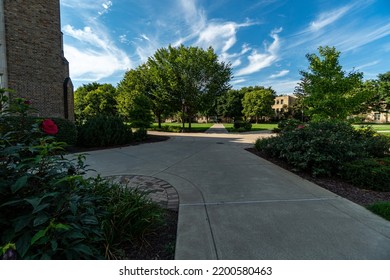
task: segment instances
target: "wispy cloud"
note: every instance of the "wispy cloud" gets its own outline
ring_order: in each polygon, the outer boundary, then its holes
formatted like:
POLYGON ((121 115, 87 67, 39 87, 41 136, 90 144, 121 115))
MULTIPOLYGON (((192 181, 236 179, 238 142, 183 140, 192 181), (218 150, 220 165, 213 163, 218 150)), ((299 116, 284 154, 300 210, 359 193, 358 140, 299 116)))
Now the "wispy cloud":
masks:
POLYGON ((275 90, 278 95, 289 95, 293 94, 295 88, 300 81, 300 80, 285 79, 285 80, 278 81, 272 80, 264 82, 264 86, 267 87, 271 87, 275 90))
POLYGON ((283 77, 287 75, 290 71, 288 70, 283 70, 279 72, 270 76, 269 78, 272 79, 283 77))
POLYGON ((272 64, 278 60, 278 52, 280 48, 280 40, 278 35, 282 30, 281 28, 276 30, 272 31, 270 35, 274 40, 269 46, 265 45, 265 52, 261 53, 257 50, 253 50, 251 54, 248 57, 249 64, 245 67, 237 71, 236 76, 242 76, 252 74, 272 65, 272 64))
POLYGON ((365 68, 369 68, 370 67, 378 64, 379 62, 380 64, 380 60, 377 60, 370 62, 356 67, 357 70, 361 70, 365 68))
POLYGON ((102 30, 95 30, 88 26, 84 27, 84 29, 77 29, 70 25, 66 25, 63 29, 64 34, 73 38, 79 42, 73 45, 65 44, 64 49, 65 55, 70 62, 70 69, 73 80, 97 80, 112 75, 117 71, 125 70, 132 67, 132 63, 126 53, 118 48, 102 30), (76 47, 80 43, 80 48, 76 47))
POLYGON ((352 6, 348 5, 347 6, 341 7, 341 8, 326 12, 319 14, 315 21, 311 22, 309 27, 309 31, 315 32, 333 23, 339 19, 344 15, 350 10, 352 6))

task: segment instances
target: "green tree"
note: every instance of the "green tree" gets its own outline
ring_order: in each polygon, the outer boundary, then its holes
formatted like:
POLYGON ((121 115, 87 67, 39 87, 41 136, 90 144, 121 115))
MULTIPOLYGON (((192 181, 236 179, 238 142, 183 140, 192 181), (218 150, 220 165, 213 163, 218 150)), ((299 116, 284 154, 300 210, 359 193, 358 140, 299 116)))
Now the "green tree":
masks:
POLYGON ((350 115, 364 102, 369 98, 369 94, 365 91, 360 90, 362 84, 363 73, 353 71, 347 74, 339 63, 340 52, 333 47, 318 47, 319 56, 316 54, 307 54, 306 57, 309 62, 309 66, 308 71, 301 71, 302 78, 297 90, 304 94, 304 106, 308 106, 308 115, 316 119, 345 119, 350 115))
POLYGON ((232 119, 236 120, 242 118, 243 115, 242 110, 243 112, 242 100, 244 96, 245 93, 241 90, 229 90, 218 98, 218 115, 220 115, 225 118, 232 119))
POLYGON ((117 106, 116 97, 117 93, 115 87, 110 84, 100 84, 95 82, 81 86, 75 92, 74 102, 75 110, 75 115, 78 121, 81 121, 87 118, 98 115, 102 115, 115 116, 117 113, 117 106))
POLYGON ((245 88, 244 90, 246 92, 242 101, 243 108, 243 112, 245 116, 250 118, 255 117, 257 124, 259 119, 264 117, 268 117, 273 116, 274 112, 272 108, 276 95, 275 91, 271 88, 256 87, 254 90, 253 88, 249 89, 245 88))
POLYGON ((117 98, 119 115, 123 117, 125 120, 130 122, 131 127, 138 128, 145 128, 149 127, 153 119, 151 111, 151 104, 149 98, 144 94, 136 90, 130 91, 121 91, 117 98))
POLYGON ((163 100, 173 111, 182 112, 183 123, 184 125, 185 112, 189 120, 191 126, 191 120, 197 112, 204 112, 211 111, 215 105, 217 97, 230 88, 229 82, 232 76, 230 65, 223 62, 218 61, 218 57, 212 48, 206 50, 196 47, 186 47, 182 46, 164 48, 157 50, 153 57, 149 58, 147 63, 150 69, 153 69, 153 77, 158 83, 159 89, 153 92, 158 93, 158 97, 154 94, 157 101, 163 100))

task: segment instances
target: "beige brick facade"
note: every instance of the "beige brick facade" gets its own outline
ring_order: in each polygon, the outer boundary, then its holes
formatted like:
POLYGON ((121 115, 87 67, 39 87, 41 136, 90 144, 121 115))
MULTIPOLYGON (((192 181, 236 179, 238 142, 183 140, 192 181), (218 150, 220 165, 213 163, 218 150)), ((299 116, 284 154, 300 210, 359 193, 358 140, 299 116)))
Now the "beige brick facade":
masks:
POLYGON ((39 115, 46 117, 60 117, 74 120, 73 107, 73 87, 69 78, 69 70, 68 61, 64 58, 61 27, 60 22, 60 7, 59 0, 1 0, 3 4, 6 68, 7 72, 2 74, 6 79, 6 86, 14 90, 17 97, 22 97, 31 101, 33 107, 39 110, 39 115))
POLYGON ((278 96, 275 98, 275 102, 273 106, 272 107, 275 112, 275 115, 278 115, 288 110, 288 107, 292 106, 296 101, 297 98, 293 96, 286 95, 284 96, 278 96))

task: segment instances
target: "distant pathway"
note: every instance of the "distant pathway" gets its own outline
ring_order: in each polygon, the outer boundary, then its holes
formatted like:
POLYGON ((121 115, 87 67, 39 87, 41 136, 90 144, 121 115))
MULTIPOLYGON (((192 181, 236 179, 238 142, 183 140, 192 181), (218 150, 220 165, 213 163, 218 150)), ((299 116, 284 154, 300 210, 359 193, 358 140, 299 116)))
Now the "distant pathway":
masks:
POLYGON ((223 124, 218 123, 216 124, 215 124, 206 131, 206 133, 219 134, 228 133, 228 132, 224 126, 223 124))

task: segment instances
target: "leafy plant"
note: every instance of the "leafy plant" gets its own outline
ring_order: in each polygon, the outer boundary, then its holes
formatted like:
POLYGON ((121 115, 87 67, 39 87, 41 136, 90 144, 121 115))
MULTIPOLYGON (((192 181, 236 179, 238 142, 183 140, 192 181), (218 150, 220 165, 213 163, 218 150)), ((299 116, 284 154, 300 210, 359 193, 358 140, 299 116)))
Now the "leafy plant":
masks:
POLYGON ((339 173, 343 165, 354 160, 381 155, 383 156, 389 153, 389 144, 387 138, 374 138, 379 136, 362 131, 356 131, 350 124, 339 121, 324 120, 326 121, 312 122, 306 125, 300 125, 294 128, 288 129, 284 129, 281 134, 276 137, 265 139, 257 139, 255 147, 273 157, 277 157, 285 160, 299 170, 305 170, 311 172, 314 176, 323 175, 335 175, 339 173), (381 146, 377 143, 388 143, 381 146))
POLYGON ((146 194, 136 189, 132 189, 122 185, 110 183, 108 180, 101 180, 94 190, 95 194, 105 198, 102 205, 108 212, 108 214, 102 223, 105 241, 105 253, 108 258, 115 259, 122 257, 123 243, 127 242, 138 243, 143 241, 146 236, 156 231, 159 227, 163 225, 163 209, 149 199, 146 194))
POLYGON ((390 191, 390 158, 389 157, 385 158, 375 158, 364 159, 358 160, 344 164, 342 169, 341 176, 353 184, 360 187, 381 191, 390 191))
POLYGON ((240 131, 238 132, 250 131, 252 127, 252 124, 249 122, 239 121, 235 121, 234 124, 234 129, 238 131, 238 130, 242 130, 240 131))
MULTIPOLYGON (((43 133, 57 133, 58 127, 51 119, 43 124, 36 123, 29 128, 17 131, 5 130, 0 131, 0 209, 0 259, 94 259, 111 258, 115 249, 121 247, 124 242, 136 242, 159 225, 161 209, 147 199, 143 194, 123 188, 99 177, 83 178, 87 168, 84 163, 85 156, 79 155, 72 160, 62 155, 65 143, 57 142, 55 136, 48 136, 43 133)), ((22 109, 19 116, 24 120, 28 117, 22 109)), ((0 114, 1 124, 6 116, 0 114)))
POLYGON ((132 131, 130 127, 124 123, 122 119, 118 117, 100 115, 92 118, 88 119, 85 124, 81 125, 78 129, 78 133, 79 137, 78 141, 80 145, 87 147, 101 147, 119 145, 130 143, 132 139, 132 131))

